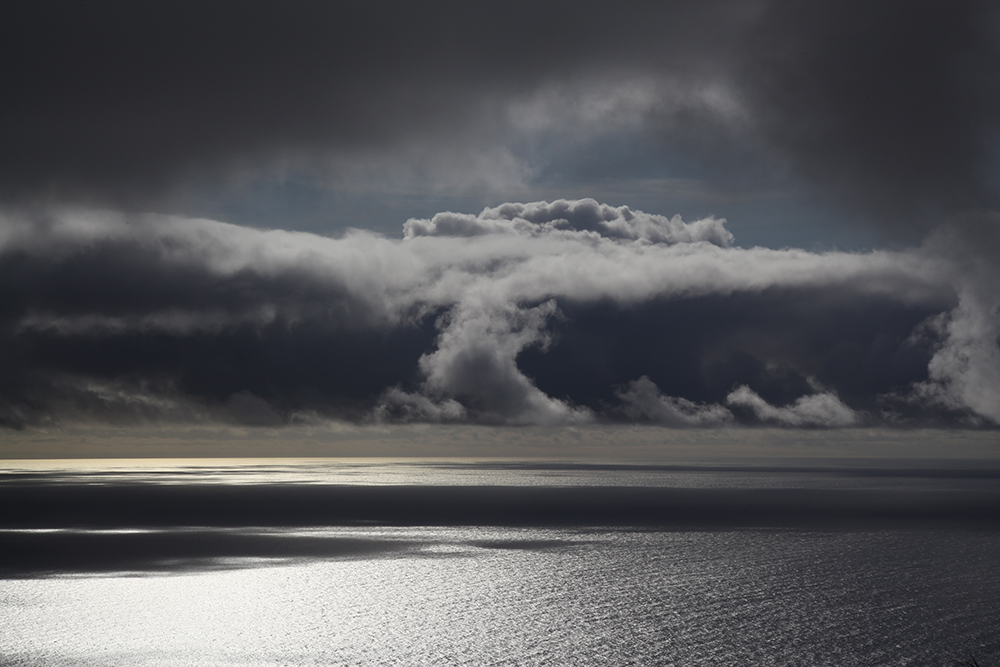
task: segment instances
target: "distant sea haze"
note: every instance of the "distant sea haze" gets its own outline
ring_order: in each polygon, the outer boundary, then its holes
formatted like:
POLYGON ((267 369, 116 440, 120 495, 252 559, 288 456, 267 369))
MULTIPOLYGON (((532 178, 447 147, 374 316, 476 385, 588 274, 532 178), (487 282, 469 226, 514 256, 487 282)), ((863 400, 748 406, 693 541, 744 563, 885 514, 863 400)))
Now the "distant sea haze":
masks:
POLYGON ((0 665, 224 665, 507 664, 948 665, 973 653, 983 666, 1000 663, 1000 468, 976 463, 878 465, 863 461, 835 465, 658 466, 531 462, 289 460, 251 462, 9 463, 0 475, 0 665))

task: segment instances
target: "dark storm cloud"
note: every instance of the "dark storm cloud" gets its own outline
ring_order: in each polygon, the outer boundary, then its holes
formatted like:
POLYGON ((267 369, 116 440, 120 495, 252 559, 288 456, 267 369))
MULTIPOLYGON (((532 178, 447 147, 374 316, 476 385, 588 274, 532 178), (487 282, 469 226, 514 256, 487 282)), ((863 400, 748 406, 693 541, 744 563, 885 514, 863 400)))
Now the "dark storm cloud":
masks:
POLYGON ((853 291, 787 287, 686 299, 653 299, 630 305, 613 302, 559 302, 563 318, 549 325, 556 342, 546 352, 528 348, 519 359, 519 365, 548 395, 564 397, 597 410, 620 401, 629 419, 679 426, 728 423, 734 416, 719 406, 728 405, 742 417, 793 425, 849 425, 862 419, 842 410, 822 410, 809 417, 755 410, 746 391, 734 391, 748 386, 766 403, 792 407, 802 397, 834 395, 863 413, 878 414, 882 406, 876 400, 879 395, 907 389, 911 384, 926 379, 934 343, 913 337, 914 329, 946 307, 945 302, 901 303, 890 297, 865 295, 853 291))
POLYGON ((919 224, 920 232, 940 223, 944 214, 956 210, 997 208, 1000 192, 995 178, 1000 120, 1000 91, 995 74, 1000 66, 1000 13, 995 3, 970 1, 951 3, 925 2, 770 2, 748 42, 748 56, 741 89, 754 113, 757 130, 831 200, 856 211, 873 213, 876 221, 919 224))
POLYGON ((353 248, 354 261, 338 261, 331 270, 351 274, 352 283, 315 264, 308 249, 299 245, 291 262, 280 258, 280 240, 266 240, 268 259, 253 256, 264 249, 256 232, 251 232, 256 248, 240 248, 241 228, 194 221, 177 225, 162 220, 136 219, 134 223, 110 214, 73 219, 77 225, 53 222, 44 233, 28 221, 20 238, 14 222, 7 226, 12 235, 0 261, 0 283, 9 297, 0 309, 5 371, 0 387, 5 399, 0 417, 8 426, 43 421, 53 413, 90 415, 105 420, 164 419, 197 420, 207 412, 226 420, 263 425, 287 421, 291 412, 320 408, 357 419, 386 386, 409 380, 418 357, 434 339, 433 319, 411 320, 404 310, 389 314, 379 299, 364 295, 364 280, 350 265, 368 261, 361 246, 353 248))
POLYGON ((5 372, 0 388, 4 423, 11 427, 77 419, 199 421, 212 420, 264 425, 323 419, 481 422, 499 424, 566 424, 608 419, 690 426, 753 422, 795 426, 845 426, 891 420, 926 424, 929 406, 937 406, 939 419, 998 420, 998 390, 989 383, 991 358, 984 357, 986 366, 950 363, 977 353, 978 338, 964 332, 982 311, 952 263, 922 250, 852 254, 724 247, 730 237, 721 220, 684 221, 581 200, 502 205, 475 215, 446 214, 407 222, 408 235, 399 241, 360 231, 335 239, 303 233, 255 230, 209 220, 54 209, 44 223, 8 216, 0 244, 0 283, 13 297, 0 310, 5 372))
MULTIPOLYGON (((953 226, 936 237, 953 240, 907 254, 837 255, 726 249, 732 238, 718 219, 690 223, 585 201, 496 206, 477 215, 448 213, 405 223, 403 244, 358 233, 341 240, 248 231, 204 221, 29 209, 5 219, 3 255, 6 423, 33 423, 63 411, 199 418, 205 411, 250 423, 278 423, 306 413, 440 421, 469 419, 500 423, 567 423, 613 414, 678 425, 751 419, 797 425, 846 425, 890 408, 905 418, 907 406, 934 404, 998 420, 995 286, 994 220, 953 226)), ((996 203, 983 175, 997 116, 997 16, 987 3, 670 3, 580 4, 442 3, 111 3, 15 3, 4 8, 0 192, 10 202, 81 199, 143 208, 179 183, 226 178, 284 166, 318 168, 417 159, 453 181, 469 170, 467 154, 481 154, 488 178, 535 167, 524 147, 588 141, 625 128, 669 151, 681 148, 719 166, 735 147, 780 156, 827 196, 891 222, 996 203)))
POLYGON ((368 3, 174 2, 8 2, 0 12, 0 204, 0 421, 12 427, 74 419, 206 421, 271 425, 311 419, 556 424, 612 419, 686 426, 758 423, 818 428, 892 422, 1000 424, 1000 298, 998 200, 1000 21, 995 3, 866 2, 368 3), (356 231, 337 239, 139 212, 170 210, 169 198, 187 187, 210 191, 224 183, 301 172, 338 188, 363 187, 379 196, 402 184, 415 190, 454 191, 479 182, 496 192, 558 174, 568 155, 592 179, 629 173, 677 180, 669 165, 697 163, 708 191, 726 191, 724 180, 750 183, 756 195, 802 182, 835 210, 850 211, 890 232, 935 230, 918 249, 860 254, 737 248, 722 219, 681 220, 588 200, 501 204, 476 214, 449 212, 405 221, 402 240, 356 231), (641 165, 631 164, 632 147, 641 145, 641 165))
POLYGON ((943 211, 996 207, 998 192, 988 173, 996 170, 1000 93, 994 75, 1000 64, 1000 22, 994 2, 867 2, 475 3, 333 3, 303 2, 5 3, 0 68, 5 102, 0 114, 0 193, 9 201, 60 198, 149 207, 151 199, 178 184, 248 176, 270 168, 362 169, 373 160, 383 165, 407 163, 453 186, 478 170, 485 181, 524 178, 546 163, 549 148, 611 135, 625 127, 657 146, 662 163, 679 150, 702 160, 721 178, 749 178, 745 173, 722 175, 738 156, 739 171, 756 172, 776 154, 832 202, 892 221, 934 222, 943 211))
MULTIPOLYGON (((5 101, 0 115, 0 191, 9 198, 54 196, 139 204, 179 181, 239 174, 272 164, 406 151, 416 142, 422 149, 443 154, 503 141, 510 126, 509 105, 552 87, 622 73, 629 79, 666 66, 669 77, 686 77, 705 66, 707 30, 719 39, 744 22, 747 12, 735 3, 659 5, 655 3, 595 4, 496 2, 468 3, 183 2, 17 3, 4 5, 0 65, 5 101)), ((529 103, 525 114, 540 110, 529 103)))

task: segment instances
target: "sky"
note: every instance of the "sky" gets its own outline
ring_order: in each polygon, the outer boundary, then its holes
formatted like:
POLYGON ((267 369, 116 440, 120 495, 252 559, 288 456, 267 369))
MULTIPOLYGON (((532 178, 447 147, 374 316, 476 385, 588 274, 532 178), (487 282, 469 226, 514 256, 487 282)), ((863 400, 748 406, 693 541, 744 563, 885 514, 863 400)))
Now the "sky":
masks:
POLYGON ((0 456, 406 455, 655 457, 663 455, 1000 455, 1000 27, 1000 8, 989 2, 486 2, 9 2, 2 11, 0 148, 0 456))

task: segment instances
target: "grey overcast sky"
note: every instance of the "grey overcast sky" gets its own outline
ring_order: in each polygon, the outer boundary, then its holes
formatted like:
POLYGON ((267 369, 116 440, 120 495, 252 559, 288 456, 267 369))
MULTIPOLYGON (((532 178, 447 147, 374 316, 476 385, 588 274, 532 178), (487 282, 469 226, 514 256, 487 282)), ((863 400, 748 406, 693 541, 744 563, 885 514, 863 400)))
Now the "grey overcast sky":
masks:
POLYGON ((149 435, 158 453, 240 452, 233 440, 270 442, 253 452, 294 453, 299 438, 353 439, 351 454, 375 437, 409 443, 370 452, 498 454, 526 438, 554 453, 579 434, 610 457, 624 441, 728 440, 725 452, 762 451, 762 432, 784 442, 884 443, 910 432, 925 453, 969 437, 1000 455, 1000 10, 990 2, 506 2, 7 2, 0 11, 0 294, 0 455, 95 455, 104 443, 149 435))

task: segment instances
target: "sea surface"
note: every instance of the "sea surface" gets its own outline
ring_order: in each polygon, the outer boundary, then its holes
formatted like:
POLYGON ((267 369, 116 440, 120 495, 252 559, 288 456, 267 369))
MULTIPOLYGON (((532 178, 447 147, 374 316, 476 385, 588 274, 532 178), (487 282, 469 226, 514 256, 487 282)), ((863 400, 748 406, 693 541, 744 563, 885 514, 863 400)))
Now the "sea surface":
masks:
POLYGON ((1000 468, 984 462, 793 461, 739 464, 633 465, 541 461, 327 460, 223 461, 25 461, 0 463, 0 665, 63 666, 496 665, 952 665, 973 655, 983 667, 1000 663, 1000 468))

